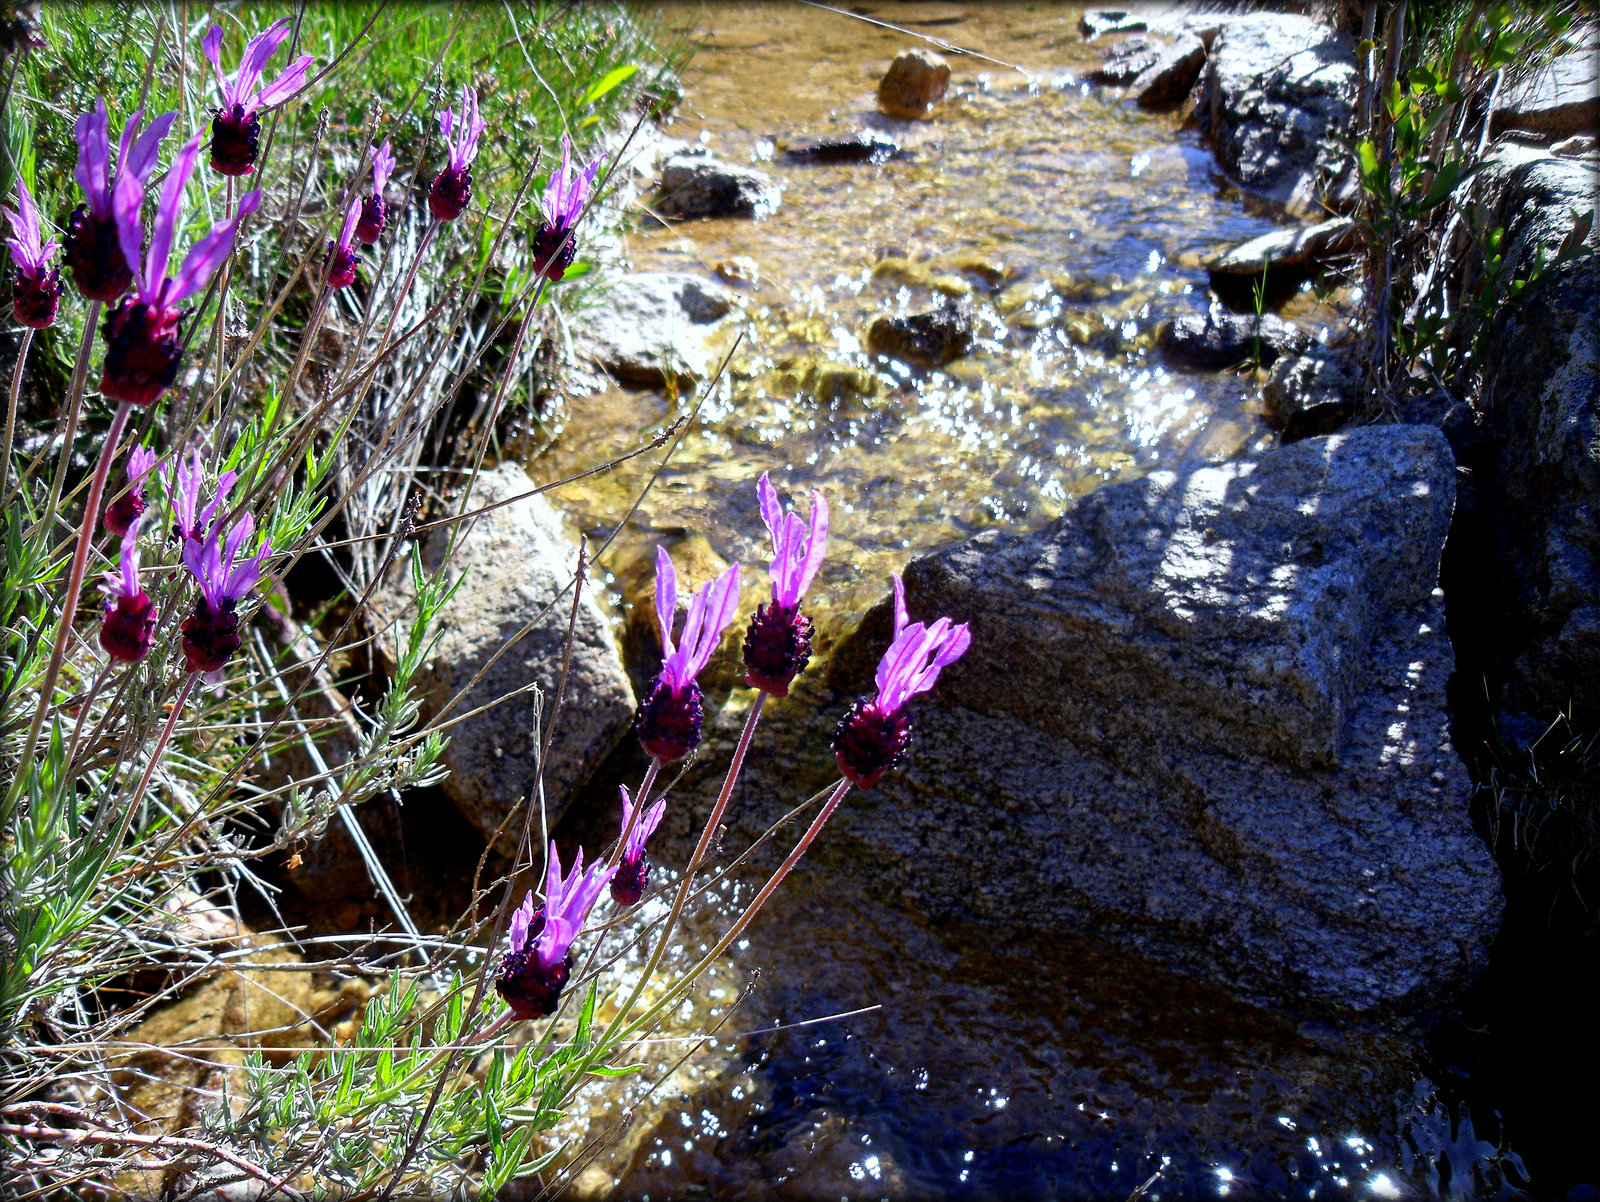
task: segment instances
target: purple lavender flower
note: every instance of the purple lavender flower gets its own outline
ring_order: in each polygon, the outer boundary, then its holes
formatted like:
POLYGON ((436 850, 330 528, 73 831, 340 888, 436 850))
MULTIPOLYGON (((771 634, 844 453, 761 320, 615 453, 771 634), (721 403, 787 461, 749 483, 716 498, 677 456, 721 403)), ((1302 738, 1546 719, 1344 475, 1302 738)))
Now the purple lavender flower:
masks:
POLYGON ((61 291, 59 268, 49 268, 46 263, 58 248, 57 242, 43 243, 41 226, 36 206, 21 176, 17 178, 18 212, 0 206, 15 235, 6 242, 16 269, 13 290, 13 310, 15 319, 22 325, 36 329, 46 328, 54 322, 59 306, 61 291))
POLYGON ((472 181, 470 167, 478 152, 478 141, 487 125, 479 118, 476 91, 468 85, 464 90, 460 117, 447 108, 440 116, 440 126, 449 148, 448 165, 435 178, 430 188, 429 203, 431 213, 438 221, 452 221, 464 211, 470 199, 472 181))
POLYGON ((139 662, 149 652, 158 618, 153 603, 140 585, 138 577, 137 517, 123 534, 119 572, 106 573, 102 587, 106 600, 99 637, 102 648, 114 659, 129 663, 139 662))
POLYGON ((636 725, 640 741, 647 753, 664 764, 682 757, 698 747, 703 717, 703 698, 696 678, 708 663, 725 629, 737 613, 739 588, 739 565, 735 563, 718 578, 702 587, 690 602, 680 644, 674 645, 672 629, 677 597, 676 575, 669 555, 658 545, 655 605, 663 649, 663 664, 640 707, 636 725))
POLYGON ((391 148, 390 142, 386 140, 375 152, 372 165, 373 183, 373 192, 362 201, 360 219, 355 228, 356 239, 367 245, 375 244, 386 227, 388 207, 384 194, 386 186, 392 175, 396 160, 391 148))
POLYGON ((620 787, 623 810, 621 829, 627 836, 610 888, 613 901, 620 906, 632 906, 639 902, 648 886, 649 863, 645 853, 645 845, 662 820, 666 806, 666 798, 662 797, 641 814, 635 815, 636 806, 625 787, 620 787))
POLYGON ((771 571, 773 591, 771 606, 760 604, 749 626, 744 645, 747 684, 780 698, 785 697, 794 678, 808 665, 811 651, 812 621, 798 609, 824 558, 829 524, 828 505, 820 493, 814 490, 809 525, 795 513, 784 513, 767 473, 762 473, 757 488, 763 519, 770 533, 774 550, 771 571))
POLYGON ((562 134, 562 159, 559 169, 553 173, 542 197, 544 219, 533 240, 533 256, 540 274, 551 283, 559 282, 575 259, 578 244, 569 235, 577 223, 587 202, 601 163, 598 156, 580 172, 572 169, 570 139, 562 134))
POLYGON ((261 83, 266 65, 291 32, 291 21, 284 17, 251 40, 246 46, 238 68, 231 82, 222 71, 220 52, 224 31, 213 25, 203 40, 203 49, 215 71, 222 103, 213 118, 210 166, 228 177, 252 174, 259 150, 260 112, 288 101, 305 86, 313 58, 307 54, 295 60, 276 80, 262 88, 261 83))
POLYGON ((254 520, 247 512, 229 527, 219 523, 208 532, 203 541, 184 539, 181 560, 199 585, 200 595, 192 615, 182 625, 182 646, 189 670, 208 674, 219 672, 242 643, 238 631, 237 605, 259 582, 261 565, 270 554, 270 540, 264 539, 254 556, 241 558, 241 549, 254 533, 254 520))
POLYGON ((327 287, 334 289, 346 288, 355 281, 359 257, 353 246, 357 226, 362 214, 362 203, 359 197, 353 197, 350 202, 341 233, 337 241, 329 241, 325 259, 327 287))
MULTIPOLYGON (((176 306, 202 289, 230 254, 240 222, 260 205, 260 190, 244 195, 233 218, 215 226, 191 248, 174 278, 166 275, 180 218, 184 189, 195 168, 200 142, 199 134, 182 148, 168 173, 158 204, 153 231, 135 291, 106 316, 102 331, 107 346, 100 390, 105 397, 137 405, 154 403, 176 379, 182 347, 180 324, 185 314, 176 306)), ((133 173, 124 173, 115 185, 114 206, 118 237, 128 263, 140 262, 142 186, 133 173)))
POLYGON ((190 465, 179 464, 174 472, 170 464, 163 466, 160 473, 173 505, 175 524, 171 537, 197 543, 203 542, 211 524, 238 477, 234 471, 225 471, 218 479, 214 497, 204 508, 200 508, 200 493, 205 478, 200 452, 195 449, 190 465))
POLYGON ((887 769, 903 760, 910 743, 912 724, 907 705, 912 697, 933 688, 943 667, 958 660, 971 643, 967 624, 953 624, 948 617, 940 617, 930 626, 907 622, 903 582, 897 575, 894 579, 894 639, 876 669, 877 697, 858 699, 839 722, 832 741, 840 769, 847 778, 862 789, 870 789, 887 769))
POLYGON ((157 457, 153 449, 135 445, 129 452, 125 468, 128 486, 125 492, 105 508, 103 518, 106 529, 119 537, 127 537, 146 509, 147 500, 141 483, 155 463, 157 457))
POLYGON ((503 961, 496 988, 518 1019, 534 1019, 554 1013, 573 965, 570 949, 595 903, 617 871, 597 861, 584 874, 582 850, 578 851, 570 873, 563 878, 555 841, 550 844, 544 902, 538 902, 531 890, 511 919, 509 932, 510 948, 503 961))
POLYGON ((178 115, 173 111, 155 118, 142 135, 137 132, 144 109, 135 110, 123 131, 114 172, 110 155, 109 120, 103 99, 97 101, 95 112, 80 114, 75 125, 80 156, 74 173, 85 201, 69 216, 63 259, 80 293, 87 299, 109 303, 118 299, 132 282, 138 251, 128 258, 120 240, 114 210, 114 187, 130 176, 141 188, 157 166, 160 145, 178 115))

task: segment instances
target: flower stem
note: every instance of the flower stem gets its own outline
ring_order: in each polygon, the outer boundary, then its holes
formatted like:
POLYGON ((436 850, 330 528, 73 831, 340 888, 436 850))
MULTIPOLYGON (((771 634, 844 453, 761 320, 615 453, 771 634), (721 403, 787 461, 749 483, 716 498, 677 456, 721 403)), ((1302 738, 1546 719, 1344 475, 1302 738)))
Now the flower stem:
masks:
MULTIPOLYGON (((749 712, 737 746, 715 803, 693 854, 682 874, 677 894, 643 971, 637 979, 625 1004, 621 1006, 600 1043, 608 1044, 612 1030, 622 1022, 657 969, 672 932, 683 911, 693 885, 694 877, 725 812, 735 782, 741 770, 767 697, 766 691, 758 691, 756 699, 749 712)), ((644 808, 641 800, 637 809, 644 808)))
POLYGON ((15 424, 25 363, 35 331, 27 326, 17 353, 9 400, 3 447, 3 451, 0 455, 0 506, 5 502, 14 438, 15 424))
MULTIPOLYGON (((100 519, 100 508, 111 463, 132 410, 130 403, 120 402, 102 447, 89 495, 86 502, 63 600, 63 607, 49 664, 40 691, 40 698, 18 761, 16 777, 7 796, 8 807, 20 793, 45 717, 52 707, 55 686, 69 645, 91 544, 96 526, 100 519)), ((63 462, 70 458, 70 439, 63 451, 63 462)))
POLYGON ((617 1042, 624 1042, 644 1027, 670 1004, 738 937, 803 855, 851 787, 849 779, 843 779, 835 787, 823 807, 792 851, 730 928, 702 958, 680 978, 679 982, 653 1004, 621 1033, 617 1042))

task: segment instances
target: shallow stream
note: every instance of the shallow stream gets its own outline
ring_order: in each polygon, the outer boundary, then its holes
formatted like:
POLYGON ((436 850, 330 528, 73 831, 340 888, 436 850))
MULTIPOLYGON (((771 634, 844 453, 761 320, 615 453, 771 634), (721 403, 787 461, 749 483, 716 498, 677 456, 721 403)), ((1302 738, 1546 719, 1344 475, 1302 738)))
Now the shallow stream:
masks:
MULTIPOLYGON (((824 638, 885 594, 887 576, 916 554, 997 525, 1038 528, 1075 496, 1113 479, 1266 446, 1252 376, 1168 370, 1151 349, 1161 319, 1205 307, 1207 254, 1274 228, 1215 175, 1209 154, 1176 115, 1156 115, 1078 82, 1102 49, 1079 38, 1079 8, 1050 4, 864 3, 853 10, 981 50, 1033 73, 956 57, 950 97, 927 123, 886 122, 874 114, 875 82, 909 37, 801 4, 670 7, 667 23, 700 43, 671 134, 772 173, 785 187, 781 207, 765 220, 712 220, 633 231, 624 248, 633 268, 736 275, 746 337, 720 387, 616 547, 609 580, 624 607, 642 557, 657 540, 752 565, 750 594, 765 591, 766 544, 752 484, 765 468, 787 494, 822 488, 835 512, 829 559, 815 592, 824 638), (932 309, 947 295, 969 296, 977 311, 978 347, 943 371, 907 374, 873 362, 860 346, 874 315, 932 309), (908 152, 885 164, 789 165, 779 149, 785 138, 867 125, 894 132, 908 152)), ((1471 1117, 1437 1097, 1412 1038, 1309 1027, 1266 1016, 1136 960, 1074 940, 928 925, 873 890, 845 849, 825 836, 717 975, 672 1017, 671 1032, 727 1024, 650 1099, 626 1085, 641 1120, 578 1181, 579 1193, 635 1197, 1126 1197, 1159 1170, 1147 1196, 1393 1197, 1501 1188, 1517 1159, 1475 1136, 1471 1117)), ((561 437, 529 470, 550 480, 631 448, 685 408, 682 398, 616 389, 572 402, 561 437)), ((764 726, 756 747, 777 740, 798 802, 829 773, 827 691, 813 685, 764 726)), ((602 534, 624 516, 653 465, 642 458, 559 495, 577 527, 602 534)), ((564 832, 597 843, 612 831, 615 782, 597 781, 564 832)), ((737 888, 696 918, 668 960, 681 964, 735 912, 737 888)), ((1335 326, 1335 309, 1306 294, 1284 312, 1317 330, 1335 326)), ((723 718, 714 771, 748 701, 735 691, 723 718)), ((652 1068, 668 1067, 689 1045, 664 1044, 652 1068)), ((728 846, 761 831, 733 817, 728 846)), ((692 780, 679 806, 704 811, 692 780)))

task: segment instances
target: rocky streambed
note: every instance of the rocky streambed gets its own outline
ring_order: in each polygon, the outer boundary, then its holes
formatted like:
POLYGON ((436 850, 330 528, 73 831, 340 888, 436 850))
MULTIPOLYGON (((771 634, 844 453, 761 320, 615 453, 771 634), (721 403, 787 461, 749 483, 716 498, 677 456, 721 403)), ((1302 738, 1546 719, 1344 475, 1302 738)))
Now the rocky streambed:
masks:
MULTIPOLYGON (((653 657, 647 558, 662 543, 697 584, 729 561, 765 562, 753 481, 766 468, 790 495, 818 486, 834 500, 835 542, 818 590, 818 659, 789 700, 769 707, 723 843, 733 852, 834 776, 827 738, 886 641, 886 575, 904 568, 914 618, 947 613, 972 624, 974 649, 921 708, 911 762, 845 808, 740 950, 674 1020, 685 1030, 727 1024, 663 1095, 607 1085, 644 1108, 635 1132, 577 1186, 631 1196, 1125 1196, 1159 1170, 1158 1195, 1385 1196, 1519 1187, 1518 1097, 1463 1086, 1475 1002, 1507 902, 1453 729, 1463 672, 1509 664, 1508 707, 1526 725, 1594 699, 1599 505, 1592 260, 1510 313, 1486 412, 1422 402, 1398 421, 1353 427, 1360 378, 1346 354, 1352 186, 1337 140, 1355 103, 1354 45, 1301 15, 904 3, 867 13, 1001 59, 907 54, 907 35, 799 7, 683 9, 675 18, 702 44, 678 118, 633 159, 634 185, 652 217, 610 249, 619 278, 567 314, 571 347, 597 374, 557 415, 552 444, 486 475, 480 500, 509 502, 471 528, 458 561, 475 569, 426 681, 444 698, 556 595, 583 535, 618 538, 601 563, 605 588, 581 605, 565 731, 546 773, 547 811, 563 843, 595 847, 614 835, 616 784, 635 784, 644 764, 626 731, 653 657), (540 499, 517 496, 646 441, 683 413, 730 349, 729 371, 637 512, 629 509, 658 460, 646 456, 540 499), (1474 589, 1488 579, 1469 615, 1440 587, 1474 589)), ((1595 202, 1596 155, 1547 125, 1566 100, 1532 97, 1497 120, 1545 140, 1507 143, 1475 186, 1506 215, 1514 255, 1548 252, 1567 229, 1553 214, 1595 202)), ((531 692, 453 730, 449 801, 476 837, 489 837, 530 782, 539 714, 531 692)), ((661 857, 682 862, 749 704, 731 645, 710 669, 708 745, 673 788, 661 857)), ((499 664, 465 706, 557 676, 566 607, 499 664)), ((680 959, 738 903, 735 884, 693 920, 680 959)))

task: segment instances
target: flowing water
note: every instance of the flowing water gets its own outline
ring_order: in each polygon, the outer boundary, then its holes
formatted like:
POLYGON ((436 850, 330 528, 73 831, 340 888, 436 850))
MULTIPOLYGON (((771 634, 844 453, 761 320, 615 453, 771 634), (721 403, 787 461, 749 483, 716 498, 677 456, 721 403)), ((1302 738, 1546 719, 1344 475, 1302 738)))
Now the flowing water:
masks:
MULTIPOLYGON (((610 565, 616 603, 629 607, 643 554, 658 540, 703 557, 765 564, 753 480, 765 468, 788 493, 820 487, 834 503, 833 542, 816 594, 823 638, 885 593, 885 578, 915 554, 997 525, 1038 528, 1083 491, 1160 466, 1225 458, 1265 444, 1252 376, 1171 371, 1151 350, 1158 322, 1206 304, 1205 255, 1273 227, 1214 175, 1209 155, 1176 115, 1155 115, 1078 82, 1100 53, 1077 35, 1078 9, 1050 4, 863 3, 854 8, 1027 67, 1028 72, 955 58, 951 97, 926 124, 875 118, 874 84, 907 37, 799 4, 668 8, 668 24, 700 44, 671 133, 772 173, 785 187, 781 208, 765 220, 713 220, 633 231, 624 249, 634 268, 737 275, 745 336, 730 373, 624 533, 610 565), (927 310, 949 295, 967 296, 977 312, 978 346, 943 371, 912 374, 872 360, 861 347, 874 315, 927 310), (876 124, 903 139, 908 153, 885 164, 788 165, 779 148, 784 138, 876 124)), ((919 923, 915 910, 882 897, 826 834, 731 957, 669 1020, 667 1036, 724 1023, 710 1044, 652 1044, 644 1076, 602 1086, 593 1112, 573 1119, 572 1137, 625 1097, 639 1120, 577 1180, 579 1193, 642 1197, 1126 1197, 1157 1171, 1148 1196, 1396 1197, 1420 1190, 1497 1190, 1517 1159, 1475 1136, 1470 1116, 1445 1104, 1423 1074, 1417 1043, 1397 1036, 1313 1028, 1270 1017, 1097 945, 919 923)), ((685 399, 616 389, 572 401, 560 439, 529 470, 549 480, 634 446, 686 408, 685 399)), ((778 740, 797 802, 828 775, 826 691, 812 685, 763 727, 756 751, 778 740)), ((643 458, 559 494, 578 527, 600 534, 624 517, 653 465, 643 458)), ((695 916, 668 955, 680 967, 736 912, 741 884, 695 916)), ((595 844, 611 833, 614 781, 596 783, 565 833, 595 844)), ((708 757, 719 769, 746 702, 733 694, 708 757)), ((1287 310, 1316 331, 1336 324, 1336 310, 1306 295, 1287 310)), ((704 784, 687 783, 674 807, 703 814, 704 784)), ((734 816, 728 846, 765 824, 734 816)), ((612 968, 615 982, 637 969, 637 952, 612 968)))

